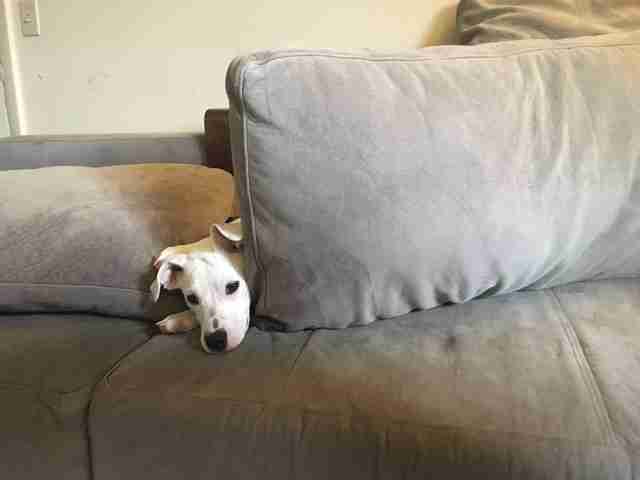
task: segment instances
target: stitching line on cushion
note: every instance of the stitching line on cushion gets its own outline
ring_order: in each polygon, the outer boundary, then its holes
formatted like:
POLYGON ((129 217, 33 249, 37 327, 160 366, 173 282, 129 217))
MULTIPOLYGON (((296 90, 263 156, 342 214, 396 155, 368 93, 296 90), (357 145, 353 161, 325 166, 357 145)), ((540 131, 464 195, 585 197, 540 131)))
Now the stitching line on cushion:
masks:
POLYGON ((19 389, 22 391, 29 393, 37 393, 54 395, 59 396, 72 395, 86 389, 95 386, 92 382, 79 386, 70 390, 58 390, 54 388, 42 388, 35 384, 29 384, 13 382, 0 382, 0 390, 19 389))
POLYGON ((245 171, 245 188, 246 190, 250 216, 251 228, 254 256, 256 260, 256 264, 261 273, 263 290, 262 295, 262 302, 266 309, 266 302, 268 298, 268 283, 266 278, 266 274, 259 251, 258 246, 253 198, 252 193, 249 170, 248 149, 248 127, 245 98, 245 89, 246 85, 245 78, 250 65, 246 64, 242 69, 240 83, 243 133, 243 152, 245 171))
POLYGON ((558 46, 546 48, 530 48, 500 55, 483 54, 446 57, 427 56, 417 57, 381 57, 375 58, 358 55, 321 53, 314 53, 310 51, 303 53, 293 53, 277 55, 263 60, 253 60, 253 64, 262 66, 274 61, 303 57, 316 58, 327 58, 334 59, 355 60, 373 63, 414 62, 444 61, 455 60, 473 60, 492 59, 509 58, 534 53, 545 52, 568 51, 583 48, 611 48, 630 47, 640 46, 640 42, 634 41, 627 43, 601 44, 597 43, 591 44, 575 44, 562 47, 558 46))
POLYGON ((583 378, 589 390, 595 405, 597 413, 601 420, 607 440, 608 445, 617 443, 617 437, 614 431, 608 410, 605 403, 601 390, 598 384, 591 366, 575 329, 555 291, 552 289, 545 290, 557 307, 559 312, 558 318, 562 326, 568 341, 571 346, 574 357, 577 362, 582 373, 583 378))
POLYGON ((94 450, 91 432, 91 418, 93 417, 93 413, 97 390, 102 383, 104 383, 106 388, 110 389, 108 379, 112 374, 121 364, 125 359, 151 341, 155 335, 151 335, 143 341, 133 347, 122 355, 102 377, 92 386, 89 398, 89 403, 86 409, 84 418, 85 420, 85 432, 89 461, 89 468, 90 478, 95 478, 95 468, 94 464, 95 458, 94 450))
POLYGON ((289 371, 287 377, 287 383, 292 376, 300 358, 310 342, 313 335, 314 335, 315 331, 311 331, 303 343, 298 353, 295 358, 289 371))
POLYGON ((10 137, 6 139, 0 139, 0 144, 7 144, 18 143, 22 144, 29 143, 43 144, 56 142, 77 144, 78 143, 92 143, 97 141, 106 143, 117 142, 129 142, 146 141, 182 139, 199 139, 202 134, 183 133, 185 134, 153 134, 136 133, 132 134, 117 134, 113 135, 109 134, 101 135, 74 135, 70 136, 62 135, 28 135, 17 137, 10 137))
POLYGON ((115 287, 106 285, 80 284, 62 284, 44 283, 28 282, 24 283, 20 282, 0 282, 0 286, 9 286, 32 287, 44 287, 65 288, 69 287, 78 288, 96 288, 114 290, 141 294, 149 296, 148 292, 136 289, 129 288, 115 287))
POLYGON ((156 335, 151 335, 140 343, 134 346, 129 350, 123 354, 103 376, 101 380, 96 383, 96 386, 104 381, 105 387, 111 388, 109 380, 112 375, 120 366, 124 360, 136 351, 151 341, 156 335))

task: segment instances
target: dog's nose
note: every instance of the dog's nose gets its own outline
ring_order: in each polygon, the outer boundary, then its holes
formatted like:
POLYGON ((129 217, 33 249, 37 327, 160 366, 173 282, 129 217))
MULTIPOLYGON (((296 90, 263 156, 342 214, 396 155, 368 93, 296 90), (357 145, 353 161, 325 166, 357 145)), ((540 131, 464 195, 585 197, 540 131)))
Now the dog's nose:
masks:
POLYGON ((227 346, 227 331, 223 329, 219 329, 214 332, 205 336, 205 342, 210 351, 215 352, 221 352, 225 350, 227 346))

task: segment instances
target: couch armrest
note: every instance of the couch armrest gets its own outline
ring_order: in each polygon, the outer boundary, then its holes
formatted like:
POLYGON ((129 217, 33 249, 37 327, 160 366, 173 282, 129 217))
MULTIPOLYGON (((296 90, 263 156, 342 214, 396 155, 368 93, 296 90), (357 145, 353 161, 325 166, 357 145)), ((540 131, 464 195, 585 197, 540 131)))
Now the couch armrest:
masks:
POLYGON ((178 163, 208 165, 205 149, 205 140, 203 134, 130 134, 126 135, 67 135, 45 136, 22 136, 0 139, 0 170, 35 168, 67 165, 96 167, 129 164, 154 163, 178 163))

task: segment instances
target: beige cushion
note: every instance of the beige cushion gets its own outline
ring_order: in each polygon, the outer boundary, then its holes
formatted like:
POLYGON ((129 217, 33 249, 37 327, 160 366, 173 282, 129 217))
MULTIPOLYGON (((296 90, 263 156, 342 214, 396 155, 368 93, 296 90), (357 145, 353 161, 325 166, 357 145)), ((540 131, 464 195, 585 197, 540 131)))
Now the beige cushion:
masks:
POLYGON ((465 44, 474 44, 512 40, 531 39, 536 38, 553 39, 626 32, 640 29, 640 2, 636 0, 522 0, 515 2, 511 0, 461 0, 458 7, 457 26, 461 42, 465 44))

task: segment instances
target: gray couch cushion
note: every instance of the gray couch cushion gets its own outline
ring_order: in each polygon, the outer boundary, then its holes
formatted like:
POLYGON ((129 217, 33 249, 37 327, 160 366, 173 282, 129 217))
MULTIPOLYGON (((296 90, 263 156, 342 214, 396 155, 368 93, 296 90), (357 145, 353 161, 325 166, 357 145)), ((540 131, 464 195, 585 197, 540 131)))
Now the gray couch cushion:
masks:
POLYGON ((457 19, 457 28, 461 42, 465 44, 474 44, 499 41, 544 38, 552 39, 614 33, 636 30, 640 30, 640 2, 636 0, 521 0, 461 0, 458 6, 457 19))
POLYGON ((59 478, 78 480, 90 478, 90 466, 86 419, 87 411, 93 387, 124 355, 148 339, 146 324, 130 320, 76 315, 0 315, 0 478, 16 480, 40 478, 59 478))
POLYGON ((634 336, 638 336, 639 280, 612 280, 554 290, 522 292, 416 313, 362 328, 281 334, 251 330, 245 342, 232 354, 212 357, 199 351, 197 334, 156 337, 125 359, 98 388, 89 421, 96 478, 140 478, 146 475, 159 480, 185 476, 248 479, 404 478, 579 479, 632 479, 637 440, 625 442, 626 433, 640 429, 640 416, 632 393, 639 387, 626 353, 603 358, 619 345, 615 335, 605 333, 584 349, 580 326, 614 310, 634 336), (611 402, 606 391, 600 391, 601 378, 588 362, 598 358, 625 373, 624 390, 617 393, 627 406, 611 402))
POLYGON ((607 406, 612 426, 626 444, 634 448, 636 458, 640 460, 640 382, 636 381, 635 372, 640 371, 640 329, 638 325, 640 306, 640 282, 614 282, 582 283, 567 286, 557 289, 558 302, 565 316, 572 320, 578 337, 592 367, 596 383, 602 392, 603 403, 607 406))
POLYGON ((152 257, 168 246, 196 241, 206 237, 211 223, 223 221, 232 212, 233 184, 231 176, 225 171, 198 166, 167 164, 150 164, 99 168, 79 167, 54 167, 0 172, 0 312, 81 311, 123 316, 143 317, 156 320, 170 312, 185 308, 180 296, 163 296, 161 303, 153 304, 150 299, 149 286, 155 274, 151 265, 152 257))
POLYGON ((637 275, 640 271, 640 140, 637 127, 640 123, 640 32, 554 41, 537 40, 469 46, 438 47, 397 53, 298 51, 265 52, 235 60, 227 74, 234 164, 245 223, 247 275, 257 295, 256 313, 282 320, 292 329, 357 325, 451 302, 463 302, 478 296, 560 284, 585 279, 637 275))

